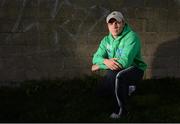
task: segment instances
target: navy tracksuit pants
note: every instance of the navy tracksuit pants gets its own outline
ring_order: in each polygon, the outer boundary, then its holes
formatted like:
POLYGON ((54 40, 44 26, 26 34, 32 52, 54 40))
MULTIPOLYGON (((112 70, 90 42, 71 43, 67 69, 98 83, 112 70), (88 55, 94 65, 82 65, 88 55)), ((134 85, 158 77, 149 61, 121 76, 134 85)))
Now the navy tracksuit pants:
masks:
POLYGON ((123 110, 126 110, 127 101, 129 86, 131 84, 136 85, 136 82, 140 81, 142 79, 144 72, 136 67, 130 66, 132 67, 118 71, 108 70, 107 73, 104 78, 102 82, 102 87, 100 87, 104 90, 100 90, 106 93, 108 92, 109 93, 113 96, 114 100, 115 108, 115 113, 123 113, 123 110))

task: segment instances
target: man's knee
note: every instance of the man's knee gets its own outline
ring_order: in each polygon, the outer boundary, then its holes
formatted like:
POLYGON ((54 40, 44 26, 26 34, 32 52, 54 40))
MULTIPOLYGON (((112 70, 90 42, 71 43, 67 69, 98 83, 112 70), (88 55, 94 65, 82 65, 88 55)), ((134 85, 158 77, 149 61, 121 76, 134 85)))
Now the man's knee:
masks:
POLYGON ((127 80, 127 76, 128 77, 126 72, 122 71, 121 71, 117 73, 116 78, 117 79, 122 82, 127 80))
POLYGON ((110 70, 108 70, 102 81, 102 86, 105 90, 106 88, 106 91, 111 90, 109 91, 114 92, 114 87, 116 78, 117 72, 110 70))
POLYGON ((117 71, 109 70, 108 70, 105 76, 107 80, 114 81, 116 80, 116 76, 118 72, 117 71))

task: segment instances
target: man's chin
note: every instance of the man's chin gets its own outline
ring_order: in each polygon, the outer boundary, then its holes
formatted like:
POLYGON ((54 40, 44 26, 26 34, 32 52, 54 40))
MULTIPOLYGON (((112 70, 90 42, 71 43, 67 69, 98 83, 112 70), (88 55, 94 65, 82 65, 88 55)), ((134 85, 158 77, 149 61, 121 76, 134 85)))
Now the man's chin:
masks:
POLYGON ((118 37, 118 34, 113 34, 113 37, 118 37))
POLYGON ((116 33, 112 33, 114 37, 115 36, 117 36, 121 33, 117 32, 114 32, 116 33))

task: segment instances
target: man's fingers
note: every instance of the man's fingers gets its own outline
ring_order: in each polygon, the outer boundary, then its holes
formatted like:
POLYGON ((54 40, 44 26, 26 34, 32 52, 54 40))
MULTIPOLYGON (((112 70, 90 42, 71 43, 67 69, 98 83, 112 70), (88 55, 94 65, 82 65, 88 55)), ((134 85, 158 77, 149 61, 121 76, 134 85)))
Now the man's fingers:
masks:
POLYGON ((92 71, 96 71, 99 70, 99 66, 97 65, 93 65, 91 69, 92 71))
POLYGON ((104 62, 107 67, 112 70, 119 70, 121 67, 119 63, 115 61, 119 58, 112 58, 110 59, 106 59, 104 62))
POLYGON ((112 58, 111 61, 117 65, 119 66, 119 63, 114 60, 118 60, 118 58, 112 58))
POLYGON ((118 66, 119 68, 120 66, 118 62, 114 62, 114 64, 118 66))
POLYGON ((119 63, 115 61, 112 61, 114 65, 115 65, 119 67, 121 67, 119 63))
POLYGON ((112 65, 113 70, 116 70, 120 68, 118 65, 114 64, 115 65, 112 65))

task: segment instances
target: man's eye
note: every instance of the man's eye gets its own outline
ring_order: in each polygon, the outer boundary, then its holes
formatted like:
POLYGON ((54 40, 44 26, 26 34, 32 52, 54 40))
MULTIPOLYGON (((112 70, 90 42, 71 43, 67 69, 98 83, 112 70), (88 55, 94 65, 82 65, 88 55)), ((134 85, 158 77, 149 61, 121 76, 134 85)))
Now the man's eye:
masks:
POLYGON ((113 21, 109 21, 110 24, 113 24, 115 22, 113 21))

